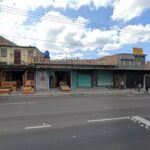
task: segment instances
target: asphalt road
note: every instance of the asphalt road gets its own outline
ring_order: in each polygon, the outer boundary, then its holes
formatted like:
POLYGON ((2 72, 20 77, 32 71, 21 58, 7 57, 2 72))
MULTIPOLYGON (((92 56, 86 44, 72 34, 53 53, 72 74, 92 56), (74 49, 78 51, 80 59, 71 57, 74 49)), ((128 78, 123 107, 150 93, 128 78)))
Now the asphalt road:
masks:
POLYGON ((107 150, 134 150, 132 149, 141 150, 148 150, 150 146, 150 133, 149 128, 146 124, 134 122, 132 119, 133 116, 139 116, 149 121, 150 119, 150 99, 149 95, 143 95, 139 96, 135 95, 117 96, 100 96, 72 96, 50 97, 4 97, 0 97, 0 149, 5 150, 39 150, 68 150, 100 150, 98 149, 107 150))

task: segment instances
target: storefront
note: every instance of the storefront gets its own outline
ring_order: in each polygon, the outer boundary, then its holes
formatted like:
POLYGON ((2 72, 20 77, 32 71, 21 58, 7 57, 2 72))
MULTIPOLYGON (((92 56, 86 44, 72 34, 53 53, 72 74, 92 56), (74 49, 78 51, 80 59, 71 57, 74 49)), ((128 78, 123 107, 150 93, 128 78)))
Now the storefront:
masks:
POLYGON ((113 72, 111 71, 104 71, 100 70, 102 71, 98 71, 98 75, 97 86, 100 87, 112 87, 113 85, 113 72))
POLYGON ((14 67, 9 67, 1 69, 0 74, 0 80, 1 84, 3 82, 16 82, 16 90, 21 90, 21 87, 24 86, 26 81, 29 80, 35 81, 35 70, 34 68, 30 68, 20 67, 22 66, 15 68, 17 67, 12 66, 14 67))

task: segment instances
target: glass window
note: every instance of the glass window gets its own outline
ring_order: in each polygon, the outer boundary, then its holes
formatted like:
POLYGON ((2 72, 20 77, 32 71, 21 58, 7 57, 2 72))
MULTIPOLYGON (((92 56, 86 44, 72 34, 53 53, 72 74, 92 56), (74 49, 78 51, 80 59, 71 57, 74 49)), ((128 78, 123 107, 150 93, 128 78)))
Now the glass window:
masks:
POLYGON ((28 58, 34 57, 33 56, 33 50, 28 50, 28 58))
POLYGON ((1 48, 1 57, 7 57, 7 49, 5 48, 1 48))
POLYGON ((129 66, 132 66, 133 65, 133 61, 129 60, 129 66))
POLYGON ((138 66, 141 66, 141 62, 139 62, 141 61, 137 62, 138 66))
POLYGON ((123 66, 126 66, 126 61, 125 60, 121 60, 123 66))

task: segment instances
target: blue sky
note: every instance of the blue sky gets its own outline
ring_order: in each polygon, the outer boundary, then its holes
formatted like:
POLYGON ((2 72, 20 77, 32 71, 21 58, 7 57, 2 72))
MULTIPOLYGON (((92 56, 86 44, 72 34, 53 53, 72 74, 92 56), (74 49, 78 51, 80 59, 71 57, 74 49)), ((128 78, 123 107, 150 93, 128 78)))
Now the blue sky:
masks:
POLYGON ((35 0, 26 1, 12 0, 2 0, 0 3, 0 19, 4 21, 0 23, 0 34, 13 41, 20 45, 32 45, 37 47, 42 51, 48 50, 50 53, 52 59, 77 58, 84 59, 92 59, 102 57, 106 55, 112 55, 118 53, 132 53, 132 47, 138 47, 143 48, 144 52, 147 56, 147 60, 150 60, 150 18, 149 20, 150 12, 150 0, 144 0, 141 1, 137 0, 90 0, 81 1, 73 0, 39 0, 35 2, 35 0))

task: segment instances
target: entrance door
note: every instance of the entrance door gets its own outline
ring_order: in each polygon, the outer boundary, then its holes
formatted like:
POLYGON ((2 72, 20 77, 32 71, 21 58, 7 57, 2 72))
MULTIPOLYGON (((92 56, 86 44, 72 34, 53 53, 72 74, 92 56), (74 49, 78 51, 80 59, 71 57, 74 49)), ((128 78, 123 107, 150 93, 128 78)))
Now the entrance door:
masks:
POLYGON ((21 64, 21 52, 19 50, 15 50, 14 53, 14 64, 21 64))

